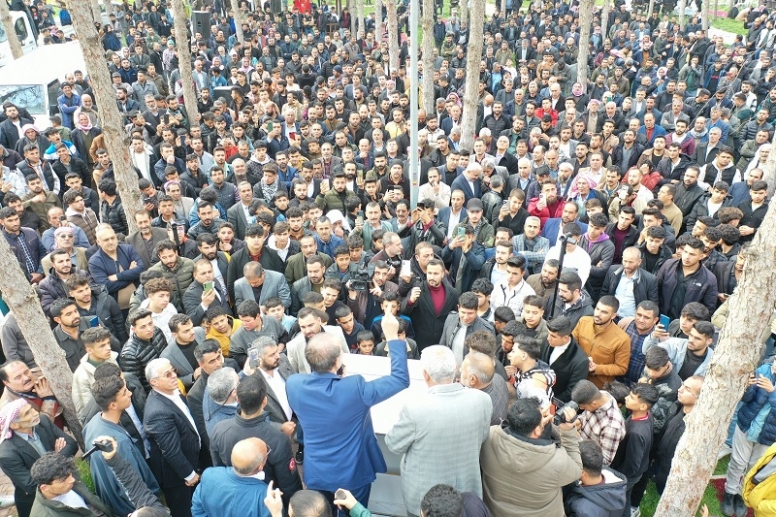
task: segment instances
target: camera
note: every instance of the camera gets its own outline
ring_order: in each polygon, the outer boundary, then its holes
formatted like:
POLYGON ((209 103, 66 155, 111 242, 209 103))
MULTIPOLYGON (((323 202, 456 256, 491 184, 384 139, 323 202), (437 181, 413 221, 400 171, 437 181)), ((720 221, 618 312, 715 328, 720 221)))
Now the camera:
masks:
MULTIPOLYGON (((558 408, 554 417, 553 422, 555 426, 565 423, 572 423, 577 420, 577 415, 579 411, 579 406, 575 401, 570 401, 560 407, 556 402, 556 408, 558 408), (567 408, 573 409, 575 415, 572 420, 567 420, 564 413, 567 408)), ((553 403, 554 402, 558 399, 554 399, 553 403)))
POLYGON ((351 273, 350 288, 355 291, 365 291, 369 290, 374 272, 374 266, 370 266, 366 268, 360 268, 355 272, 351 273))

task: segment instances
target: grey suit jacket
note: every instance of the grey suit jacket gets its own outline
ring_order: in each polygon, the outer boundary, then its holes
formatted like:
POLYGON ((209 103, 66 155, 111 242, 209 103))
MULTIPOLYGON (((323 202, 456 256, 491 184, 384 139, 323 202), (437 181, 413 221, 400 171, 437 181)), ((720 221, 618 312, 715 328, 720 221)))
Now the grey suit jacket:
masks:
POLYGON ((227 219, 235 228, 235 234, 238 239, 244 239, 246 229, 248 224, 243 207, 242 202, 239 202, 227 210, 227 219))
MULTIPOLYGON (((183 384, 188 391, 196 380, 193 377, 194 369, 186 358, 176 342, 170 342, 166 348, 162 352, 160 357, 168 359, 177 372, 178 378, 183 384)), ((205 340, 205 331, 200 327, 195 327, 195 342, 190 345, 195 347, 205 340)))
MULTIPOLYGON (((300 333, 286 345, 287 349, 287 354, 290 365, 294 373, 311 373, 311 369, 305 357, 305 353, 307 341, 304 334, 300 333)), ((323 325, 323 331, 338 338, 343 353, 350 353, 349 348, 346 342, 342 329, 338 326, 333 326, 323 325)))
MULTIPOLYGON (((275 297, 279 297, 286 309, 290 307, 292 302, 290 289, 283 274, 265 269, 265 277, 260 297, 257 301, 262 306, 268 298, 275 297)), ((253 290, 244 277, 239 279, 235 283, 235 308, 239 307, 242 302, 246 300, 255 300, 253 290)))
MULTIPOLYGON (((154 254, 148 252, 142 237, 139 231, 131 233, 125 240, 125 243, 131 245, 141 257, 147 269, 159 261, 158 257, 154 254)), ((153 248, 157 243, 168 239, 167 231, 161 228, 151 227, 153 248)))
MULTIPOLYGON (((288 421, 275 392, 268 382, 267 385, 267 404, 264 411, 269 414, 271 421, 281 424, 288 421)), ((294 372, 287 357, 281 353, 279 365, 275 372, 275 375, 280 375, 285 382, 294 372)))
POLYGON ((392 452, 404 455, 401 465, 402 491, 406 508, 412 514, 420 515, 420 503, 426 492, 433 486, 439 483, 449 484, 462 492, 471 492, 481 497, 482 493, 479 458, 481 445, 488 435, 493 407, 490 397, 482 391, 465 387, 458 383, 434 385, 424 394, 412 397, 401 410, 398 421, 385 437, 385 443, 392 452))

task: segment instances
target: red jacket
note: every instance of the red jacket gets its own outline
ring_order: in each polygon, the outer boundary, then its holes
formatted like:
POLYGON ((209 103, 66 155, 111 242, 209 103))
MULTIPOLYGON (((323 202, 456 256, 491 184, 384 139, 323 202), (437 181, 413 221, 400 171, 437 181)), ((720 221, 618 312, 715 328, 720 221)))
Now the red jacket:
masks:
POLYGON ((560 218, 566 202, 564 198, 558 198, 555 204, 546 206, 543 210, 539 210, 536 206, 539 200, 538 196, 537 198, 533 198, 529 201, 528 212, 533 216, 539 217, 542 229, 547 219, 552 218, 560 218))

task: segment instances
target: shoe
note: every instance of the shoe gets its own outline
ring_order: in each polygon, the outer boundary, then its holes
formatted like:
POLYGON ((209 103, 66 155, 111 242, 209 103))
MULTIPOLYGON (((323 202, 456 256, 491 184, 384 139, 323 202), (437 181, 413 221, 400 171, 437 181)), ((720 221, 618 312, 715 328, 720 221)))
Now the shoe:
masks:
POLYGON ((717 457, 717 461, 731 454, 732 452, 732 447, 725 445, 724 445, 722 449, 720 451, 717 457))
POLYGON ((641 515, 640 508, 638 507, 631 507, 630 517, 640 517, 641 515))
POLYGON ((748 513, 748 509, 741 495, 734 495, 734 512, 736 517, 745 517, 748 513))
POLYGON ((303 446, 300 446, 297 451, 295 455, 295 462, 298 464, 303 464, 304 460, 304 450, 303 446))
POLYGON ((735 507, 736 495, 725 492, 723 499, 720 506, 722 514, 727 517, 731 517, 735 515, 735 507))

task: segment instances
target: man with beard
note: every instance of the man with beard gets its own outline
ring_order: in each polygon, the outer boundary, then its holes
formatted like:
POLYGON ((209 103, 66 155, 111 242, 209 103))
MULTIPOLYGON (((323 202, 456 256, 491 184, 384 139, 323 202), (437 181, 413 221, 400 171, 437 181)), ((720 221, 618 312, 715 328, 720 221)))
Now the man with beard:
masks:
POLYGON ((126 243, 131 245, 138 253, 146 266, 151 267, 158 259, 155 252, 155 247, 158 243, 167 239, 167 233, 165 229, 152 227, 151 220, 151 216, 144 210, 140 210, 134 214, 136 225, 138 229, 127 236, 126 243))
POLYGON ((545 259, 546 255, 550 248, 550 240, 540 235, 540 219, 535 216, 528 216, 525 221, 523 233, 515 236, 512 240, 512 245, 515 253, 519 254, 525 257, 527 262, 527 270, 528 274, 534 273, 541 269, 545 259))
POLYGON ((54 302, 50 308, 51 319, 58 325, 53 330, 54 336, 59 346, 65 353, 67 362, 70 368, 73 372, 77 369, 81 358, 85 355, 86 351, 84 346, 80 338, 80 332, 89 328, 89 324, 84 320, 84 324, 82 327, 82 320, 74 301, 63 298, 54 302))
POLYGON ((356 320, 363 324, 366 329, 371 328, 373 319, 382 313, 380 302, 384 293, 389 292, 397 292, 398 288, 397 284, 388 280, 391 266, 383 260, 378 260, 373 263, 374 271, 370 285, 368 290, 362 291, 355 291, 348 286, 348 297, 346 301, 347 305, 351 309, 356 320))
POLYGON ((91 286, 88 275, 73 273, 66 281, 67 296, 73 300, 81 317, 88 322, 94 316, 98 317, 101 325, 107 328, 119 343, 124 343, 128 338, 124 317, 115 299, 112 298, 102 286, 91 286))
POLYGON ((265 245, 267 236, 262 226, 258 224, 251 224, 246 228, 245 246, 232 254, 227 271, 227 283, 230 299, 234 299, 234 282, 243 276, 243 269, 246 263, 253 261, 261 263, 264 269, 272 271, 285 272, 285 265, 277 252, 265 245))
POLYGON ((201 253, 193 259, 195 263, 203 258, 209 261, 213 267, 214 277, 222 286, 226 286, 226 282, 229 258, 225 252, 218 250, 218 238, 210 234, 202 234, 197 239, 198 251, 201 253))
POLYGON ((535 273, 526 279, 527 283, 534 289, 535 293, 545 299, 545 303, 554 294, 559 272, 559 262, 553 258, 544 262, 539 273, 535 273))
POLYGON ((298 322, 300 329, 300 333, 287 343, 287 356, 292 369, 296 373, 311 373, 310 365, 307 360, 305 352, 310 339, 319 334, 324 333, 329 334, 340 347, 343 353, 350 353, 344 335, 341 328, 337 326, 324 325, 321 316, 322 312, 309 307, 303 307, 298 314, 298 322))
MULTIPOLYGON (((58 299, 67 297, 67 289, 65 283, 74 271, 69 252, 59 249, 51 253, 49 257, 51 264, 47 277, 43 279, 39 285, 39 289, 41 300, 41 304, 45 314, 50 317, 49 310, 52 304, 58 299)), ((87 275, 85 271, 78 272, 87 275)))
POLYGON ((172 282, 173 286, 173 290, 171 294, 170 300, 179 312, 185 312, 183 300, 183 296, 187 289, 193 281, 194 265, 194 261, 189 258, 178 256, 178 248, 173 241, 165 239, 157 244, 154 249, 154 254, 159 258, 159 262, 149 269, 162 273, 163 277, 172 282))
POLYGON ((440 259, 432 258, 426 267, 426 280, 418 286, 413 287, 408 296, 402 303, 402 312, 409 316, 416 331, 416 340, 419 352, 425 347, 439 343, 447 317, 457 304, 459 293, 446 278, 446 274, 444 264, 440 259))
POLYGON ((346 214, 345 200, 349 198, 357 198, 357 195, 351 190, 347 189, 347 180, 344 172, 340 171, 333 174, 330 180, 332 188, 329 188, 329 181, 325 181, 321 182, 321 193, 315 198, 315 203, 325 214, 332 210, 338 210, 346 214))

